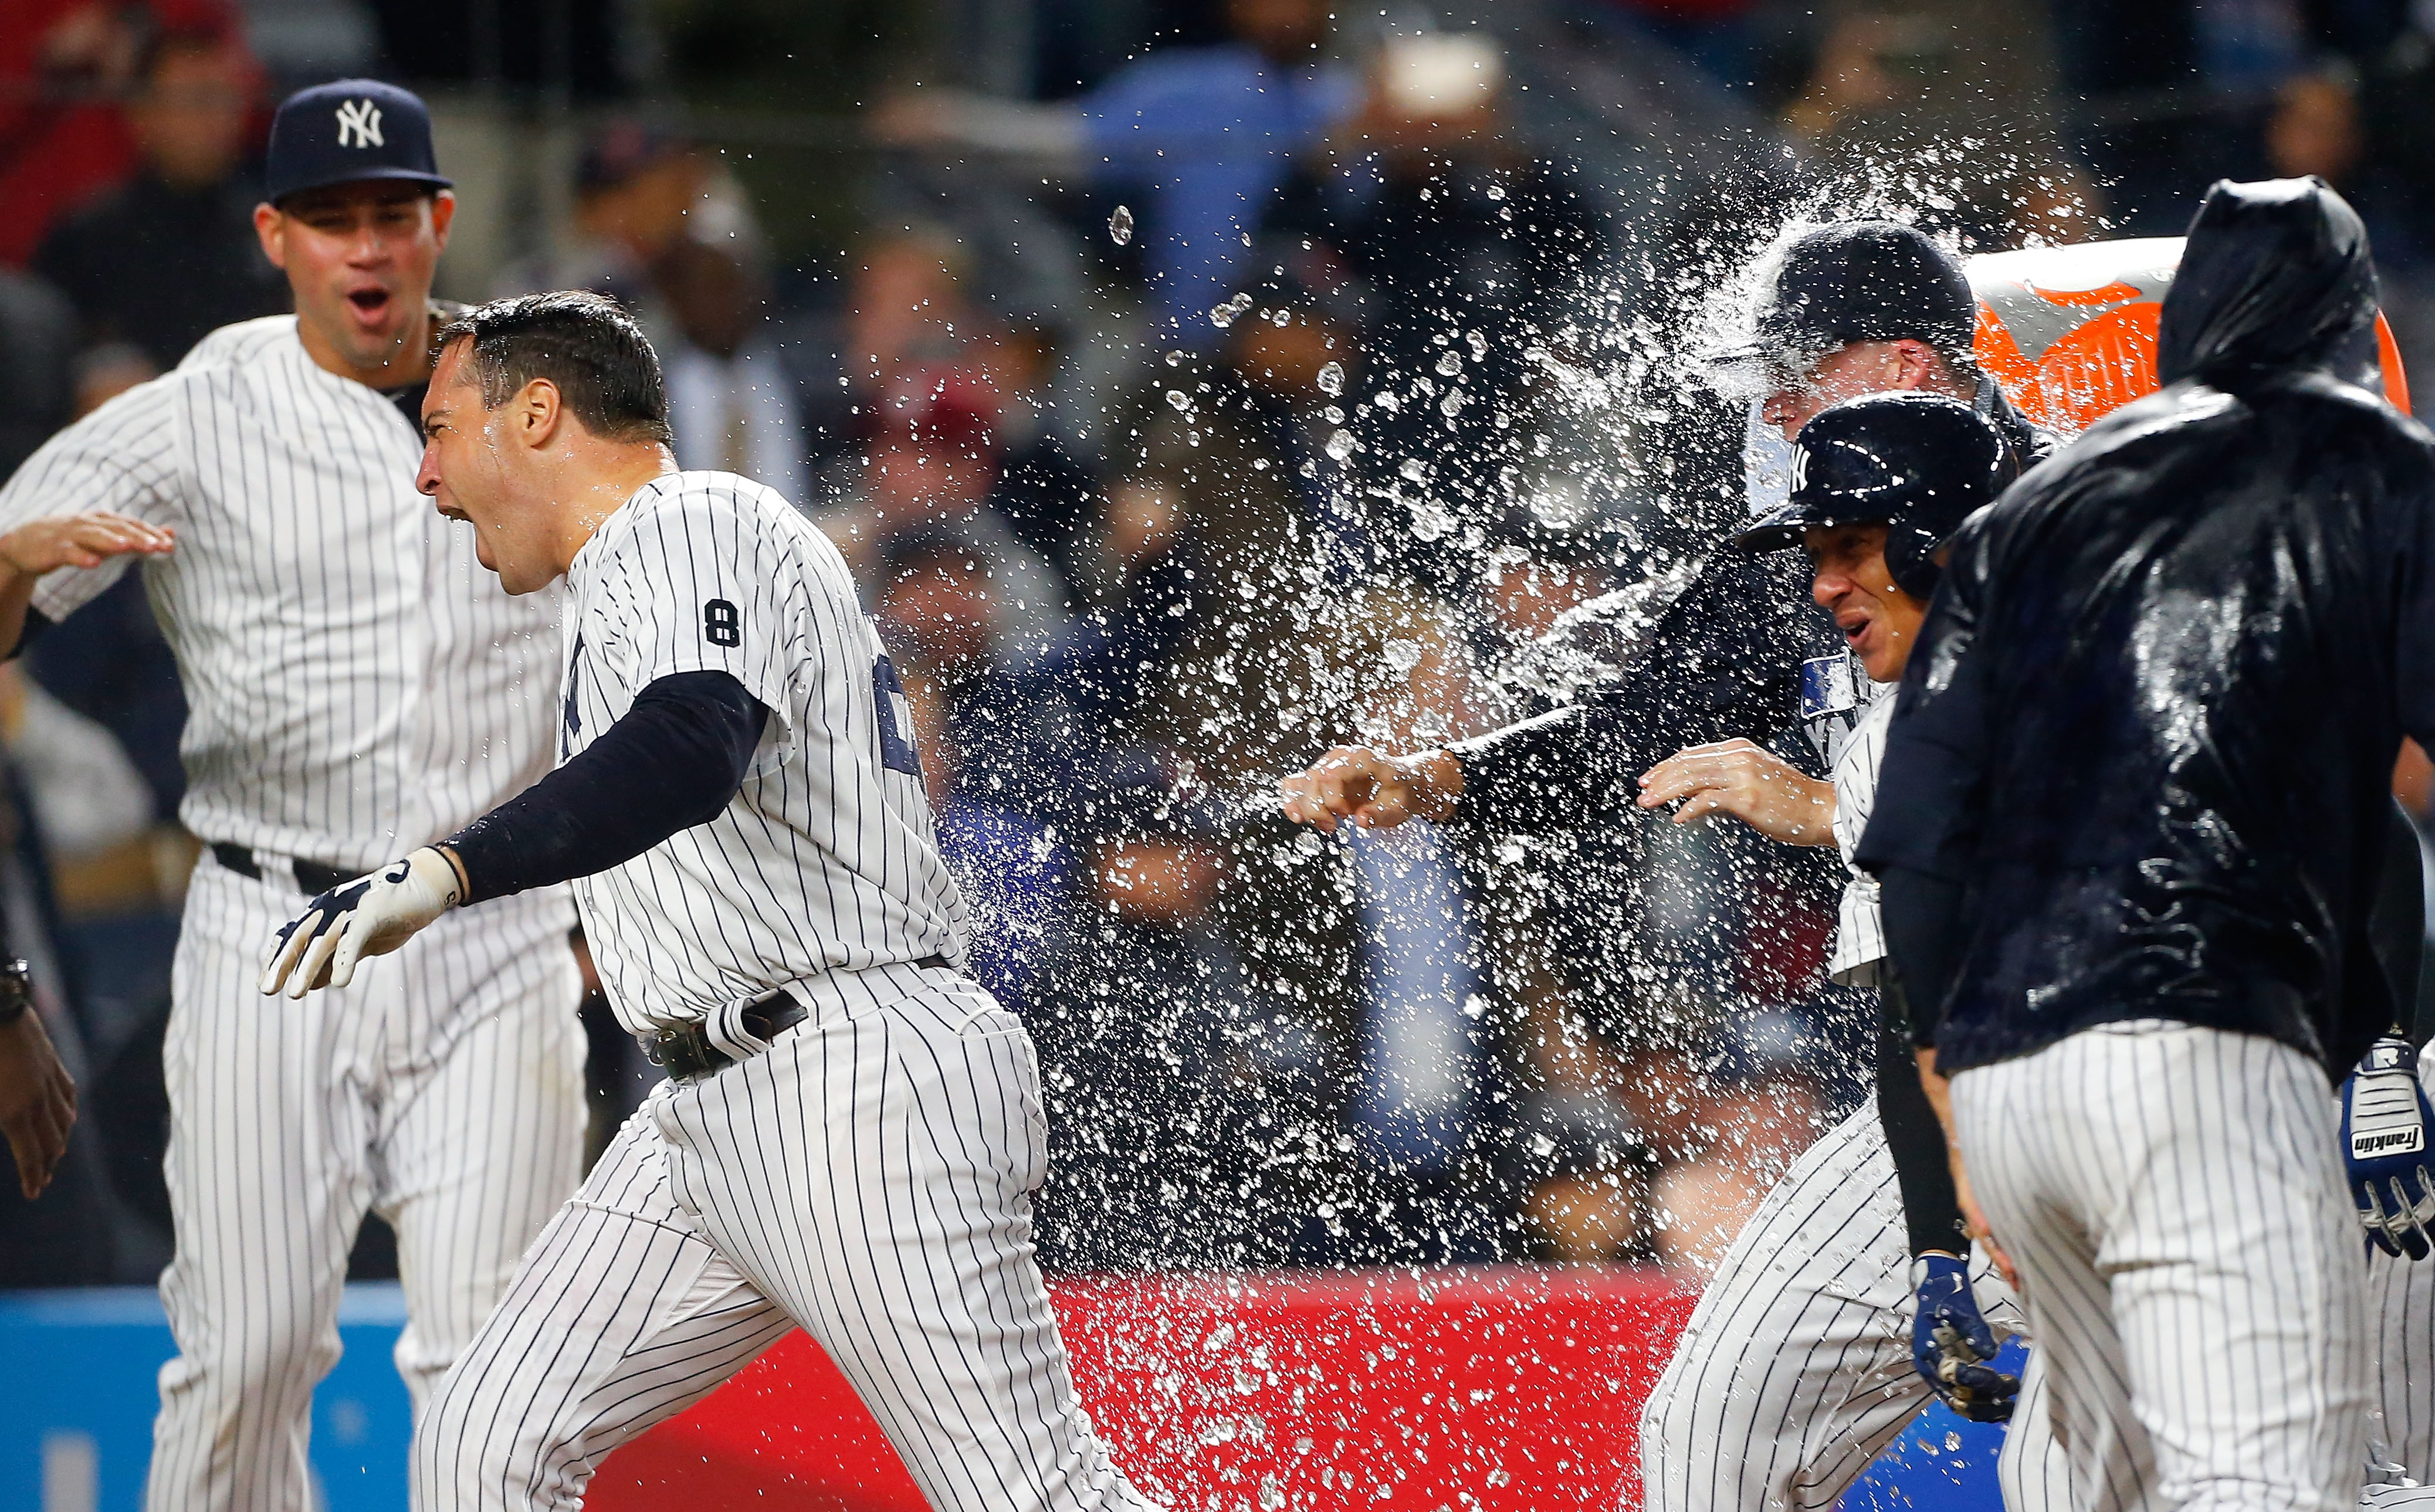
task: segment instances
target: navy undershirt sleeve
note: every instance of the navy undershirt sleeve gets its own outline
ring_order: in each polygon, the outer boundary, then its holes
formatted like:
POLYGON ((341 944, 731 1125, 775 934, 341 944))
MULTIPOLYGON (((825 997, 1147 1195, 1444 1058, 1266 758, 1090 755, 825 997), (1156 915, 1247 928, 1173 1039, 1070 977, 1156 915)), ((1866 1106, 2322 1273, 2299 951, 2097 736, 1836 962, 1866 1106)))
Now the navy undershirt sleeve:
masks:
POLYGON ((624 716, 560 768, 443 842, 460 860, 469 883, 467 904, 594 874, 626 862, 678 833, 714 818, 742 787, 769 712, 727 672, 700 671, 665 677, 646 686, 624 716))

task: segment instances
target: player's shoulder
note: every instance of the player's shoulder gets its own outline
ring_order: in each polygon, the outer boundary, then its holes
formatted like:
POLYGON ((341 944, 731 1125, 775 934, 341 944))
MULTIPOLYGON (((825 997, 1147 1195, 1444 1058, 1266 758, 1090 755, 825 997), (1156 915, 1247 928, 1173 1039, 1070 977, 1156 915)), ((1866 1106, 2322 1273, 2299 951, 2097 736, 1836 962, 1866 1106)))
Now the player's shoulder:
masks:
POLYGON ((741 474, 699 469, 663 474, 639 490, 616 517, 630 530, 649 527, 666 528, 673 524, 748 531, 758 536, 791 537, 809 524, 778 491, 741 474))
POLYGON ((288 314, 261 317, 222 326, 202 337, 181 361, 172 374, 196 373, 249 365, 275 352, 282 352, 300 345, 296 316, 288 314))
POLYGON ((815 527, 778 491, 741 474, 712 471, 688 471, 664 474, 643 487, 604 524, 597 538, 606 555, 664 553, 672 542, 688 540, 699 548, 749 551, 765 558, 817 566, 836 553, 815 527))

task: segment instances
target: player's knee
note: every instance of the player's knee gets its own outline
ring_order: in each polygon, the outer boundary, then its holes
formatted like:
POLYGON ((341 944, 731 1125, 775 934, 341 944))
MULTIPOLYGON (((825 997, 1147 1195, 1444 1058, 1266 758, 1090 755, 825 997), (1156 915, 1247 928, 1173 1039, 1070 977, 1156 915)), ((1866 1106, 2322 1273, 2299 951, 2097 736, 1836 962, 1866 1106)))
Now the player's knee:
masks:
POLYGON ((233 1400, 258 1400, 295 1383, 318 1383, 338 1359, 339 1344, 333 1330, 273 1309, 258 1309, 238 1320, 217 1320, 215 1326, 180 1341, 180 1366, 195 1385, 233 1400))
POLYGON ((417 1420, 411 1454, 412 1503, 420 1512, 470 1512, 527 1507, 530 1477, 519 1469, 519 1436, 501 1424, 496 1411, 484 1411, 475 1400, 464 1372, 453 1371, 441 1379, 417 1420))

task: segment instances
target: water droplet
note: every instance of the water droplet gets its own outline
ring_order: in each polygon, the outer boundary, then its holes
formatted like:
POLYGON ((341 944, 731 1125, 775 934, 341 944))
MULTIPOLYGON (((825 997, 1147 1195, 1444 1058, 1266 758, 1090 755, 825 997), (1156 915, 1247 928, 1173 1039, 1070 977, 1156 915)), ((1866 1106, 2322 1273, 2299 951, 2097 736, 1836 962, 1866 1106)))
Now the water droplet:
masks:
POLYGON ((1166 400, 1170 406, 1180 413, 1189 412, 1193 406, 1190 397, 1179 389, 1170 389, 1166 392, 1166 400))
POLYGON ((1180 367, 1187 357, 1187 353, 1179 349, 1167 352, 1165 357, 1166 364, 1170 367, 1180 367))
POLYGON ((1110 235, 1115 244, 1121 246, 1129 244, 1132 238, 1135 225, 1133 215, 1127 206, 1120 204, 1114 209, 1108 221, 1110 235))
POLYGON ((1442 376, 1451 377, 1459 375, 1463 366, 1463 358, 1461 353, 1449 349, 1442 354, 1435 365, 1435 371, 1442 376))
POLYGON ((1422 644, 1415 639, 1399 637, 1390 639, 1384 643, 1382 660, 1391 674, 1400 677, 1408 673, 1417 665, 1423 655, 1422 644))
POLYGON ((1442 399, 1438 407, 1444 417, 1451 419, 1456 416, 1467 401, 1467 396, 1461 389, 1452 389, 1442 399))
POLYGON ((1321 392, 1332 398, 1340 396, 1345 388, 1346 372, 1341 361, 1330 360, 1318 371, 1316 382, 1321 392))
POLYGON ((1427 466, 1422 459, 1415 457, 1406 457, 1399 466, 1398 471, 1400 476, 1413 482, 1425 482, 1428 475, 1427 466))
POLYGON ((1422 541, 1434 541, 1444 537, 1457 524, 1453 515, 1444 507, 1427 499, 1408 501, 1413 517, 1412 535, 1422 541))
POLYGON ((1465 341, 1474 361, 1484 361, 1488 348, 1488 342, 1483 333, 1475 329, 1466 335, 1465 341))
POLYGON ((1213 324, 1220 329, 1227 329, 1242 315, 1251 308, 1254 301, 1249 293, 1238 292, 1233 298, 1210 310, 1209 317, 1213 324))
POLYGON ((1345 419, 1345 413, 1339 405, 1330 404, 1322 412, 1322 417, 1330 425, 1343 425, 1345 419))
POLYGON ((1339 463, 1346 461, 1353 454, 1356 448, 1355 439, 1348 430, 1338 428, 1332 433, 1325 445, 1325 453, 1331 459, 1339 463))

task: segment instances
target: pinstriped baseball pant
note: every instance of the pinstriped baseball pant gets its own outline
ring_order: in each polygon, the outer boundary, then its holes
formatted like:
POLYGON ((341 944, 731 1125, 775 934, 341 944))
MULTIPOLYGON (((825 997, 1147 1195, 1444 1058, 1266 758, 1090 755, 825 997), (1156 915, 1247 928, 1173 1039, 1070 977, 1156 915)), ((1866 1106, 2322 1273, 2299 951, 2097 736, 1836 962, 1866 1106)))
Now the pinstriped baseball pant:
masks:
MULTIPOLYGON (((1719 1263, 1643 1412, 1640 1463, 1647 1512, 1807 1512, 1831 1506, 1870 1464, 1934 1398, 1912 1366, 1910 1257, 1898 1181, 1874 1099, 1807 1150, 1778 1182, 1719 1263)), ((2010 1512, 2069 1512, 2065 1466, 2045 1426, 2043 1367, 2034 1349, 1998 1469, 2010 1512)), ((1974 1268, 1974 1287, 1998 1337, 2016 1330, 2022 1314, 2010 1290, 1981 1261, 1974 1268)))
POLYGON ((291 1002, 255 989, 262 955, 272 936, 304 902, 295 888, 239 876, 204 858, 193 875, 173 975, 174 1005, 163 1057, 173 1119, 166 1166, 177 1248, 160 1287, 181 1353, 164 1367, 147 1504, 155 1512, 300 1512, 307 1505, 310 1394, 340 1353, 336 1314, 350 1248, 367 1209, 394 1225, 409 1318, 394 1357, 418 1407, 502 1294, 525 1247, 580 1177, 583 1106, 579 974, 565 939, 569 912, 561 899, 511 899, 447 915, 396 954, 366 963, 353 986, 291 1002))
POLYGON ((832 1358, 876 1418, 936 1512, 1147 1512, 1153 1506, 1114 1466, 1077 1399, 1053 1312, 1031 1251, 1030 1201, 1045 1174, 1045 1133, 1033 1048, 1018 1018, 955 973, 895 965, 807 983, 814 1013, 762 1054, 689 1085, 665 1084, 627 1125, 576 1198, 553 1219, 521 1266, 507 1297, 446 1380, 421 1425, 410 1460, 416 1505, 427 1512, 576 1507, 597 1463, 619 1445, 700 1399, 795 1327, 803 1327, 832 1358))
POLYGON ((2339 1512, 2357 1504, 2368 1426, 2367 1303, 2360 1234, 2343 1194, 2335 1105, 2323 1069, 2303 1053, 2259 1037, 2151 1022, 2084 1031, 2035 1054, 1960 1073, 1952 1085, 1957 1131, 1982 1209, 2018 1263, 2032 1327, 2046 1357, 2055 1429, 2068 1454, 2081 1512, 2339 1512))

